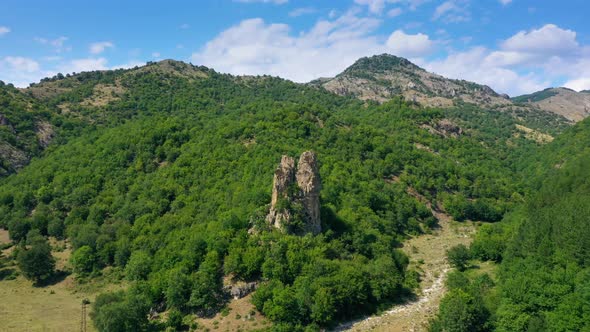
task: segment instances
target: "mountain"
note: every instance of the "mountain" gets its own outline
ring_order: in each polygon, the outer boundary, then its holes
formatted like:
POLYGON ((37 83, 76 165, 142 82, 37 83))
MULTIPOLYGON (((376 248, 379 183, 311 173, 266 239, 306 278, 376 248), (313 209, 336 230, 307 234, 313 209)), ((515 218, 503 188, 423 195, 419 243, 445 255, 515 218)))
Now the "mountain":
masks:
POLYGON ((418 103, 424 106, 447 108, 455 107, 465 103, 472 104, 484 109, 512 112, 516 111, 539 112, 548 112, 564 117, 572 123, 579 121, 590 115, 590 92, 578 92, 565 88, 552 88, 531 94, 510 98, 506 95, 499 94, 487 86, 463 80, 449 79, 439 75, 429 72, 406 59, 387 54, 383 54, 359 59, 355 63, 333 78, 322 78, 308 83, 313 86, 322 87, 331 92, 345 96, 352 96, 362 100, 373 100, 379 102, 384 102, 398 96, 403 96, 405 100, 418 103))
POLYGON ((417 102, 425 106, 440 107, 453 107, 457 101, 474 104, 484 107, 500 107, 511 106, 512 102, 504 95, 500 95, 487 86, 463 80, 448 79, 444 77, 427 71, 406 59, 387 54, 383 54, 370 57, 361 58, 343 72, 335 77, 313 81, 311 84, 323 87, 327 90, 340 95, 348 95, 356 97, 362 100, 372 100, 383 102, 399 95, 403 96, 406 100, 417 102))
POLYGON ((147 319, 148 315, 213 315, 225 306, 227 288, 242 282, 260 284, 252 297, 253 305, 280 329, 287 330, 318 329, 358 315, 377 312, 382 307, 416 291, 420 270, 412 270, 399 247, 409 236, 431 232, 438 222, 429 206, 440 207, 458 220, 496 221, 525 195, 522 159, 541 148, 532 131, 557 136, 563 127, 553 118, 525 118, 506 112, 490 112, 465 104, 453 109, 428 109, 397 98, 380 104, 344 97, 312 87, 269 76, 239 77, 218 73, 211 69, 168 60, 127 70, 99 71, 49 78, 22 91, 10 90, 12 100, 27 100, 47 110, 49 119, 58 129, 52 143, 15 174, 0 178, 0 226, 7 229, 14 245, 42 236, 66 240, 72 252, 71 268, 77 279, 91 281, 98 277, 130 285, 125 291, 100 295, 93 304, 93 320, 99 331, 113 331, 118 326, 132 326, 127 330, 146 330, 160 321, 147 319), (297 166, 299 171, 308 168, 320 173, 313 208, 305 208, 300 184, 283 189, 289 198, 272 200, 273 174, 283 155, 294 156, 313 150, 314 167, 297 166), (268 224, 270 208, 292 216, 293 227, 304 220, 306 209, 316 215, 318 235, 283 232, 268 224))
POLYGON ((552 112, 563 116, 572 121, 579 121, 589 116, 590 114, 590 93, 586 91, 577 92, 567 88, 559 87, 561 88, 550 88, 537 92, 512 98, 514 102, 532 106, 532 107, 552 112))

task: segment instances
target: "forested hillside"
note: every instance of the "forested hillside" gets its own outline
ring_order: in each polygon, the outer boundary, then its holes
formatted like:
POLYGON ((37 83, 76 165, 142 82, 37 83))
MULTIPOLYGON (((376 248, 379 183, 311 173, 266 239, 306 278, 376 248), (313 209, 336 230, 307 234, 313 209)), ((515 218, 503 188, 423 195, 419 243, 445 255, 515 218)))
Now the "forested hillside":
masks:
POLYGON ((547 331, 585 331, 589 329, 590 315, 590 238, 588 216, 590 212, 590 169, 590 121, 586 120, 579 123, 533 156, 525 172, 530 178, 531 193, 523 204, 506 216, 502 222, 481 229, 471 249, 472 258, 499 262, 497 286, 488 278, 480 277, 470 281, 462 274, 453 275, 448 282, 452 290, 443 302, 439 318, 432 326, 432 330, 448 330, 547 331))
POLYGON ((416 290, 418 271, 408 270, 408 259, 398 248, 407 236, 429 231, 437 222, 425 204, 408 193, 409 187, 459 220, 499 221, 528 194, 528 174, 522 172, 529 157, 543 145, 516 125, 547 135, 557 135, 566 125, 558 118, 545 114, 519 117, 507 112, 492 112, 466 105, 447 110, 424 108, 397 98, 382 104, 364 102, 272 77, 236 77, 178 62, 166 61, 131 70, 87 73, 49 80, 26 90, 70 123, 80 123, 43 155, 16 174, 0 180, 0 226, 7 228, 19 252, 28 252, 47 237, 64 238, 73 246, 72 269, 79 280, 91 280, 98 276, 130 282, 126 291, 101 295, 93 305, 93 320, 99 331, 112 331, 115 326, 131 331, 180 325, 178 318, 188 314, 209 315, 220 310, 228 299, 223 290, 223 279, 260 282, 252 300, 257 309, 283 330, 318 329, 364 313, 372 313, 416 290), (309 149, 316 153, 320 166, 322 235, 292 236, 264 227, 270 199, 273 171, 282 155, 296 156, 309 149), (152 308, 168 311, 169 322, 146 319, 152 308), (249 232, 254 224, 265 230, 257 233, 249 232))
POLYGON ((11 85, 7 85, 0 81, 0 177, 3 177, 26 165, 32 156, 38 155, 42 149, 48 145, 52 139, 54 134, 53 117, 46 106, 34 99, 27 96, 11 85))

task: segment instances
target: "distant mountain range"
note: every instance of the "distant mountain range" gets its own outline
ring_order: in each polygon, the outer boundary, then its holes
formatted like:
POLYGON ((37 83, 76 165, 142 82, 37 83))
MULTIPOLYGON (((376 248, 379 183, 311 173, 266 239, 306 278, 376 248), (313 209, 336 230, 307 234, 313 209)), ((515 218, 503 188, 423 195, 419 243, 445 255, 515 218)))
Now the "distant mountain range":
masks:
POLYGON ((511 98, 507 95, 497 93, 488 86, 464 80, 449 79, 439 75, 429 72, 406 59, 388 54, 383 54, 370 57, 361 58, 341 73, 332 78, 323 78, 312 81, 310 85, 321 87, 336 94, 351 96, 364 100, 373 100, 379 102, 383 102, 400 95, 407 100, 416 102, 424 106, 437 107, 454 107, 461 103, 471 103, 486 109, 507 110, 511 109, 540 110, 551 112, 563 116, 573 122, 579 121, 590 115, 590 95, 589 91, 576 92, 566 88, 551 88, 531 94, 511 98))
POLYGON ((587 90, 579 92, 563 87, 557 88, 550 88, 537 92, 512 98, 512 101, 518 103, 523 103, 532 107, 552 112, 563 116, 569 120, 577 122, 582 120, 590 114, 590 91, 587 90))

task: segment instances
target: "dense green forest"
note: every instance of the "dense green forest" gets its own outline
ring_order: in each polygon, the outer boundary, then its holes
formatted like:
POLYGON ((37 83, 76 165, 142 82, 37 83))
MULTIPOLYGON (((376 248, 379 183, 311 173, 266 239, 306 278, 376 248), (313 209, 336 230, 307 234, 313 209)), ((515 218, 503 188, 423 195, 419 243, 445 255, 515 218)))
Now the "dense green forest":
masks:
POLYGON ((564 133, 554 142, 532 156, 526 172, 531 178, 527 183, 532 193, 524 203, 518 206, 498 224, 488 225, 481 229, 471 247, 471 257, 485 261, 489 260, 499 263, 497 286, 485 275, 469 280, 464 273, 457 272, 448 278, 448 284, 451 291, 442 302, 438 318, 431 326, 432 331, 470 331, 474 330, 521 331, 586 331, 590 329, 590 234, 588 226, 590 211, 590 169, 590 121, 584 120, 564 133))
MULTIPOLYGON (((418 272, 408 269, 408 258, 398 249, 406 237, 436 228, 436 220, 425 204, 408 193, 408 187, 442 207, 457 220, 499 221, 540 187, 541 195, 518 215, 527 218, 517 233, 534 227, 532 242, 514 240, 500 250, 506 276, 547 267, 546 281, 573 275, 568 290, 584 284, 584 242, 570 242, 558 251, 553 244, 537 248, 550 260, 532 265, 538 254, 528 248, 542 242, 542 229, 553 229, 551 214, 579 204, 565 199, 562 207, 552 206, 542 193, 582 199, 585 182, 577 182, 583 159, 569 161, 553 172, 571 174, 539 187, 532 187, 529 174, 547 172, 528 165, 542 146, 518 133, 516 123, 555 135, 565 129, 561 119, 544 114, 516 114, 487 111, 468 105, 449 110, 425 109, 397 98, 383 104, 357 101, 273 77, 233 77, 202 67, 168 61, 130 70, 87 73, 49 80, 29 89, 27 97, 43 101, 50 113, 44 115, 60 128, 60 135, 47 150, 17 174, 0 179, 0 227, 7 228, 25 266, 31 250, 43 257, 48 236, 69 240, 74 250, 71 261, 77 278, 87 280, 100 276, 130 282, 128 290, 99 296, 93 306, 92 318, 99 331, 163 329, 164 323, 147 320, 148 310, 162 303, 176 316, 190 314, 209 315, 221 309, 227 300, 222 281, 224 277, 261 283, 252 299, 256 308, 283 330, 315 330, 361 314, 374 313, 416 290, 418 272), (317 152, 323 186, 321 193, 322 235, 294 236, 270 229, 251 235, 247 230, 263 223, 270 199, 273 171, 283 154, 295 156, 308 149, 317 152), (548 264, 564 262, 563 275, 554 275, 548 264), (450 122, 454 135, 440 125, 443 120, 450 122), (572 253, 579 260, 566 264, 563 259, 572 253), (96 97, 97 91, 108 91, 100 98, 96 97)), ((516 322, 501 313, 517 314, 512 305, 550 327, 554 316, 538 314, 549 307, 507 297, 498 310, 498 322, 516 322)), ((573 292, 556 288, 556 296, 566 297, 573 292)), ((509 281, 499 286, 516 296, 509 281)), ((547 149, 564 150, 560 139, 547 149)), ((44 279, 47 271, 34 271, 34 278, 44 279)), ((568 297, 567 305, 574 306, 582 299, 568 297)), ((570 136, 583 129, 584 123, 567 132, 570 136)), ((469 287, 489 287, 485 279, 469 287)), ((558 233, 556 241, 571 233, 558 233)), ((553 312, 569 308, 556 305, 553 312)))

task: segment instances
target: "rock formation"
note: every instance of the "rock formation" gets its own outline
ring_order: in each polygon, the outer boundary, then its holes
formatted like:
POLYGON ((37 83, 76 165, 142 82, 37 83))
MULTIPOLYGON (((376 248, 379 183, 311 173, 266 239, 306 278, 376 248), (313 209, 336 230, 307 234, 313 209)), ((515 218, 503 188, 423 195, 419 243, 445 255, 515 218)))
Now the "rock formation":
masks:
POLYGON ((320 209, 319 195, 321 187, 321 183, 316 156, 312 151, 306 151, 301 155, 298 163, 296 176, 297 184, 300 190, 298 199, 301 203, 303 207, 304 218, 305 222, 305 231, 317 234, 321 232, 320 209))
POLYGON ((273 182, 273 186, 270 211, 266 218, 267 222, 271 225, 285 232, 300 232, 317 234, 321 232, 320 208, 319 195, 321 186, 316 155, 310 151, 306 151, 301 155, 296 170, 294 159, 287 156, 283 156, 279 165, 275 171, 273 182), (296 224, 298 220, 302 221, 301 225, 296 224))
POLYGON ((275 172, 273 180, 273 185, 271 201, 271 207, 266 220, 273 226, 282 230, 286 224, 290 221, 291 217, 289 209, 284 208, 284 204, 289 198, 289 190, 294 182, 295 170, 295 163, 293 158, 286 156, 282 156, 281 161, 275 172))

